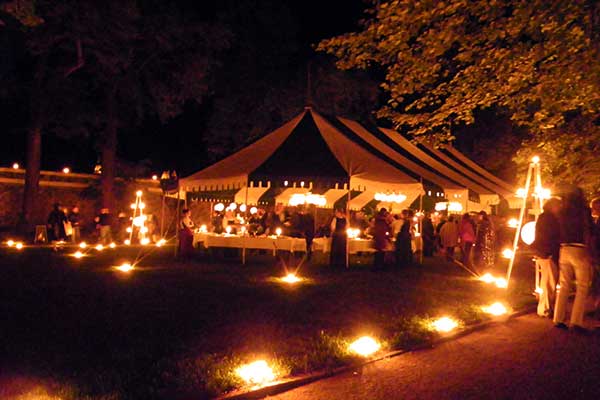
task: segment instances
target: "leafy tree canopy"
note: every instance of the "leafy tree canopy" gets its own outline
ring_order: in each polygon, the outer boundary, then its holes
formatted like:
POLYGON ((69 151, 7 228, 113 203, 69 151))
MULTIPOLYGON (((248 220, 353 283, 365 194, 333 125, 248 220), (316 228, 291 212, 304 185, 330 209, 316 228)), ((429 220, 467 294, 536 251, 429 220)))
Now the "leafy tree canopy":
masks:
POLYGON ((379 109, 378 116, 391 120, 397 128, 408 128, 412 134, 430 136, 440 141, 453 141, 452 126, 473 123, 475 110, 493 107, 504 110, 516 124, 527 128, 531 133, 538 134, 550 131, 564 124, 566 113, 573 113, 590 120, 596 119, 600 108, 599 4, 590 0, 547 1, 543 0, 451 0, 447 1, 419 0, 374 1, 360 32, 344 34, 321 42, 318 49, 336 56, 342 69, 381 67, 385 75, 381 85, 389 97, 386 105, 379 109))

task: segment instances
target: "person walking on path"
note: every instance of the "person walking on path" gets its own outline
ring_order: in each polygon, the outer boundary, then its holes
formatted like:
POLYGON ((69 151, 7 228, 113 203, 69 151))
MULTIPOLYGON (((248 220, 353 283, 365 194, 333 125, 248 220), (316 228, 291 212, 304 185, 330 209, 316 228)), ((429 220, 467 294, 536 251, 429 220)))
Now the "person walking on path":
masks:
POLYGON ((330 267, 341 268, 346 267, 347 239, 347 220, 342 209, 337 209, 331 223, 331 239, 330 262, 330 267))
POLYGON ((445 252, 446 258, 449 261, 454 261, 454 250, 458 243, 458 226, 454 219, 454 215, 450 215, 447 222, 445 222, 440 230, 439 236, 441 245, 445 252))
POLYGON ((562 207, 559 216, 560 232, 559 277, 560 289, 557 296, 553 321, 556 327, 564 329, 568 328, 566 324, 566 309, 573 281, 576 281, 576 293, 574 303, 571 311, 570 322, 571 328, 575 331, 585 330, 584 321, 585 305, 592 278, 592 272, 590 248, 592 228, 592 219, 590 210, 586 204, 583 192, 580 188, 572 188, 564 198, 562 207))
POLYGON ((60 203, 56 203, 53 205, 53 209, 50 213, 48 217, 47 224, 51 241, 56 241, 65 240, 66 236, 64 224, 67 222, 67 218, 64 212, 60 208, 60 203))
POLYGON ((558 219, 561 203, 559 198, 554 197, 547 200, 543 207, 543 212, 539 217, 535 226, 535 239, 532 246, 536 259, 536 263, 540 268, 541 272, 540 289, 537 311, 538 315, 544 317, 552 317, 555 302, 556 288, 558 277, 558 264, 560 245, 560 228, 558 219))
POLYGON ((459 229, 459 237, 461 245, 462 257, 462 263, 469 268, 471 267, 471 252, 473 245, 475 241, 475 226, 469 214, 465 213, 462 217, 459 229))
POLYGON ((475 254, 475 260, 476 258, 475 267, 485 270, 492 268, 495 262, 495 237, 493 225, 488 215, 485 211, 480 211, 479 216, 476 233, 475 254))

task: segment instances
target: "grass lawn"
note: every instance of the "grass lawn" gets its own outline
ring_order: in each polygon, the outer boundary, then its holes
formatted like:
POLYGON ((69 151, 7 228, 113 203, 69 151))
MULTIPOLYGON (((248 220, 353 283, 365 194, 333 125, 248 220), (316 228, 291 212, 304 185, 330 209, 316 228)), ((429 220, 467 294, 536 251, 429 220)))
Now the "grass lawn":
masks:
MULTIPOLYGON (((347 341, 367 333, 380 338, 388 349, 401 348, 431 338, 418 326, 422 318, 451 315, 469 324, 481 320, 480 306, 500 299, 516 308, 533 301, 533 268, 516 266, 516 277, 508 291, 476 281, 459 268, 438 258, 426 259, 423 266, 380 272, 369 271, 369 258, 356 259, 351 270, 333 271, 323 265, 323 259, 302 266, 299 274, 309 279, 299 284, 284 284, 272 279, 285 273, 282 265, 269 256, 251 257, 248 265, 242 267, 236 259, 213 261, 200 257, 192 262, 181 263, 171 260, 172 248, 163 248, 145 258, 128 275, 109 267, 138 256, 139 250, 131 248, 108 250, 80 259, 69 257, 67 252, 30 248, 18 253, 4 249, 0 250, 0 387, 26 387, 48 398, 140 399, 173 398, 177 395, 205 398, 235 387, 241 383, 231 371, 241 363, 261 356, 272 361, 284 373, 298 374, 335 367, 353 360, 345 349, 347 341)), ((0 389, 0 395, 10 398, 10 392, 0 389)), ((504 273, 503 262, 497 273, 504 273)))

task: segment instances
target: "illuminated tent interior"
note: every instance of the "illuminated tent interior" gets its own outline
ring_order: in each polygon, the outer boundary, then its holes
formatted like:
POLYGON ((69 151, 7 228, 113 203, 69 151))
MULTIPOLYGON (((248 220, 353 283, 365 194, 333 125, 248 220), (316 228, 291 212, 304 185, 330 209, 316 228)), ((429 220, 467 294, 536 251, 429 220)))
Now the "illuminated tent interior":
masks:
POLYGON ((401 194, 407 199, 393 208, 407 208, 422 194, 435 200, 459 203, 464 211, 488 210, 499 203, 500 197, 511 197, 514 192, 509 184, 494 176, 451 147, 440 150, 421 144, 415 144, 396 131, 372 126, 341 117, 325 118, 308 106, 303 112, 279 128, 226 158, 180 181, 182 187, 191 199, 252 204, 280 203, 288 204, 293 194, 313 192, 321 195, 326 199, 325 208, 345 206, 348 200, 350 209, 359 209, 374 201, 376 193, 401 194))

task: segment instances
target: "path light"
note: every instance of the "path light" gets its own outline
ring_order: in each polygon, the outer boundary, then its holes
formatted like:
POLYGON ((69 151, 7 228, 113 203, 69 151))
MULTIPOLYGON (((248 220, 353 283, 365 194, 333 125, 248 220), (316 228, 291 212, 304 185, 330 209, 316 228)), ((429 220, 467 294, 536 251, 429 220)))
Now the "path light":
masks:
POLYGON ((245 364, 239 367, 235 370, 236 374, 247 384, 262 386, 276 379, 276 375, 270 366, 263 360, 258 360, 249 364, 245 364))
POLYGON ((127 273, 133 270, 134 268, 131 264, 126 262, 126 263, 121 264, 121 265, 116 267, 117 270, 127 273))
POLYGON ((97 251, 101 251, 104 250, 104 246, 101 244, 99 244, 95 246, 95 248, 97 251))
POLYGON ((431 325, 435 330, 439 332, 446 333, 451 331, 457 328, 459 324, 458 323, 457 321, 449 317, 442 317, 433 321, 431 325))
POLYGON ((159 247, 163 246, 166 242, 167 241, 163 238, 161 239, 156 242, 156 246, 159 247))
POLYGON ((367 336, 363 336, 351 343, 348 348, 350 351, 355 353, 363 357, 367 357, 375 353, 379 350, 381 346, 376 340, 371 337, 367 336))
POLYGON ((155 181, 158 180, 158 176, 156 175, 152 175, 152 178, 151 179, 155 181))
POLYGON ((507 225, 510 228, 517 228, 518 226, 518 220, 516 218, 512 218, 508 220, 507 225))
POLYGON ((513 250, 508 248, 502 250, 502 254, 503 258, 510 259, 513 257, 513 250))
POLYGON ((16 243, 12 240, 9 240, 6 242, 8 247, 13 247, 15 244, 16 243))
POLYGON ((71 172, 69 167, 64 167, 62 170, 63 173, 65 174, 69 174, 71 172))
POLYGON ((495 281, 495 285, 499 288, 506 288, 508 287, 508 283, 506 279, 504 278, 496 278, 495 281))
POLYGON ((19 242, 17 242, 15 243, 15 247, 17 250, 21 250, 23 247, 23 243, 19 242))
POLYGON ((124 239, 124 243, 125 245, 129 245, 131 244, 131 240, 130 239, 126 239, 125 241, 124 239))
POLYGON ((148 245, 150 243, 150 239, 148 238, 143 238, 140 240, 140 244, 144 245, 148 245))
POLYGON ((79 246, 81 249, 85 249, 87 247, 87 243, 85 242, 81 242, 79 245, 79 246))
POLYGON ((282 229, 280 228, 276 228, 276 231, 275 232, 278 237, 281 236, 282 232, 282 229))
POLYGON ((302 281, 302 278, 298 277, 295 273, 288 273, 287 275, 279 279, 283 282, 290 284, 293 284, 302 281))
POLYGON ((137 192, 135 193, 137 197, 141 197, 143 193, 142 190, 137 190, 139 191, 135 191, 137 192))
POLYGON ((18 163, 14 162, 16 163, 13 163, 12 168, 15 169, 19 169, 19 167, 20 167, 18 163))
POLYGON ((501 303, 500 302, 496 302, 488 306, 483 306, 482 309, 484 312, 490 314, 494 316, 500 316, 506 314, 508 311, 506 307, 501 303))
POLYGON ((80 251, 76 251, 72 256, 78 259, 82 258, 85 255, 80 251))
POLYGON ((113 242, 109 244, 109 247, 112 249, 116 248, 116 243, 113 242))
POLYGON ((486 273, 480 277, 479 276, 479 280, 486 283, 490 283, 495 282, 495 277, 490 273, 488 272, 486 273))

